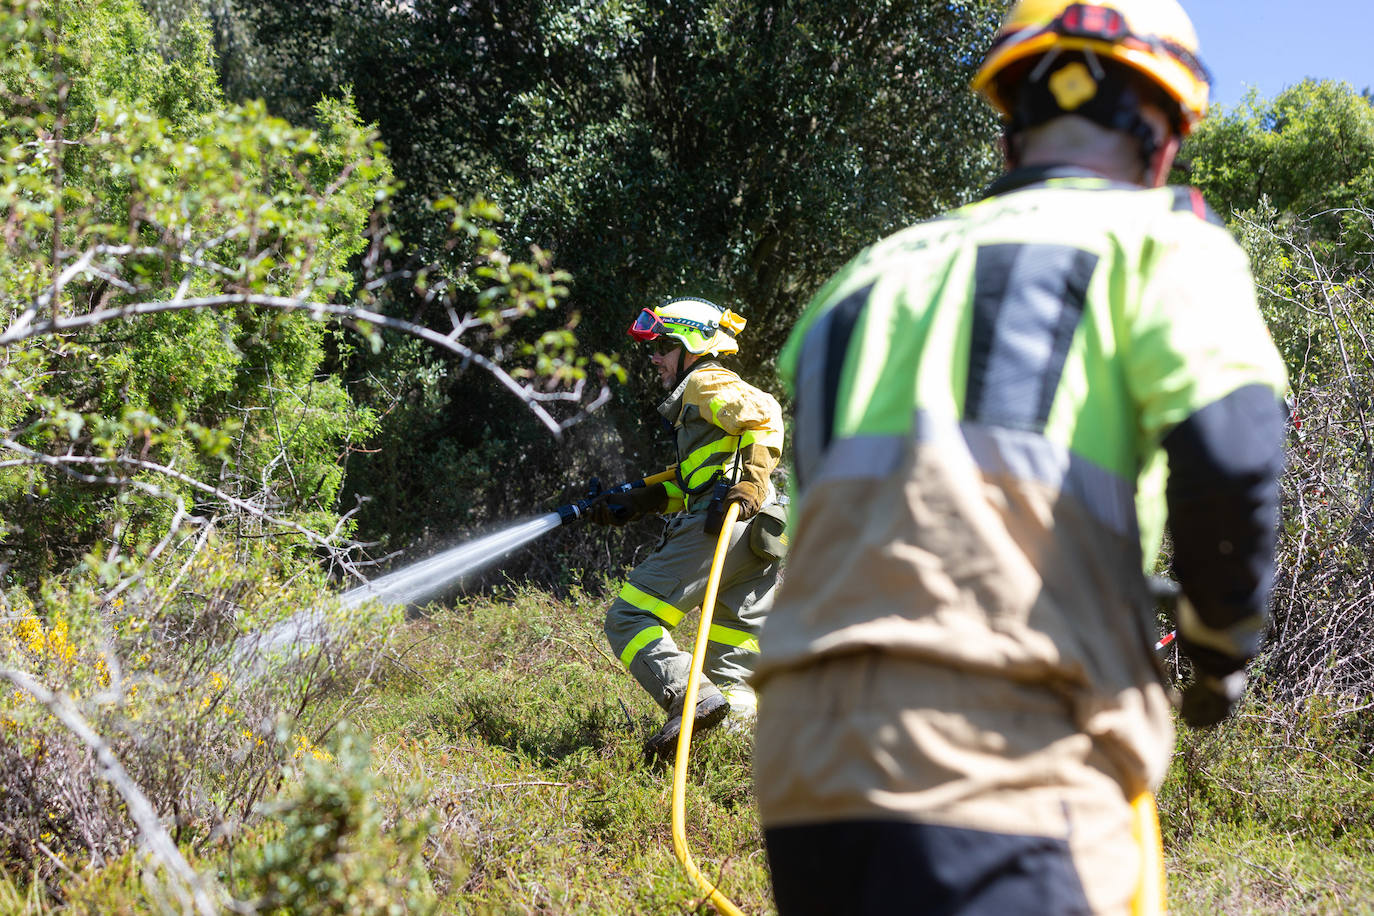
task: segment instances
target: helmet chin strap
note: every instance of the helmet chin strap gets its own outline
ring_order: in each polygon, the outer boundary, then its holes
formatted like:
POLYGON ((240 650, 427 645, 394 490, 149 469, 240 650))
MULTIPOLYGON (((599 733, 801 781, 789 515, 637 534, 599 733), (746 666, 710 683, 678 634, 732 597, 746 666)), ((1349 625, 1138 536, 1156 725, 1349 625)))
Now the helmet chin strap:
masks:
POLYGON ((684 346, 680 350, 678 369, 672 386, 675 390, 692 371, 709 361, 716 359, 715 355, 707 354, 692 354, 684 346), (689 363, 689 356, 692 361, 689 363))

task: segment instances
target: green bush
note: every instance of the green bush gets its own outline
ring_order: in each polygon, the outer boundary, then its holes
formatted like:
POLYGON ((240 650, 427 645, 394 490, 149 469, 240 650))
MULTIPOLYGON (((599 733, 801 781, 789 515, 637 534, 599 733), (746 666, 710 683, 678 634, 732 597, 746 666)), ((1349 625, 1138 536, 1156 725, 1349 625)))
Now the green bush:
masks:
MULTIPOLYGON (((388 816, 377 800, 379 776, 372 770, 367 738, 350 729, 341 729, 332 745, 332 754, 316 750, 305 763, 303 778, 258 812, 273 825, 262 833, 268 838, 260 845, 241 848, 236 873, 241 876, 243 894, 257 911, 292 916, 332 916, 343 913, 376 914, 420 914, 432 912, 436 903, 422 854, 430 826, 425 814, 388 825, 388 816)), ((411 811, 422 800, 410 795, 401 810, 411 811)))

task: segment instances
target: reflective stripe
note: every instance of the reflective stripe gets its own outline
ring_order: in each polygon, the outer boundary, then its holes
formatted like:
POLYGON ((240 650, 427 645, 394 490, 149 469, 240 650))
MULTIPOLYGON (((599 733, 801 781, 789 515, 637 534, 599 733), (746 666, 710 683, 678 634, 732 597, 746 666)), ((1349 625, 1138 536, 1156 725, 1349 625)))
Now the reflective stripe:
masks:
POLYGON ((747 430, 740 436, 740 448, 755 444, 781 451, 783 446, 783 432, 774 430, 747 430))
POLYGON ((728 684, 720 687, 720 691, 730 704, 730 713, 735 714, 752 714, 756 712, 757 706, 757 697, 753 689, 744 684, 728 684))
POLYGON ((684 459, 684 465, 690 468, 683 476, 689 476, 697 472, 700 466, 716 454, 732 454, 737 449, 740 437, 736 436, 723 436, 696 449, 684 459))
POLYGON ((905 452, 908 438, 904 436, 855 436, 835 440, 814 472, 817 480, 863 479, 885 477, 895 472, 905 452))
POLYGON ((621 662, 628 667, 641 649, 658 640, 666 637, 669 633, 661 626, 651 626, 637 632, 620 655, 621 662))
POLYGON ((685 506, 685 496, 681 487, 674 480, 667 480, 662 482, 668 497, 668 502, 663 512, 670 514, 682 510, 685 506))
POLYGON ((1071 344, 1084 313, 1088 289, 1099 259, 1096 254, 1066 245, 1039 243, 982 244, 977 248, 964 414, 964 419, 1002 428, 1042 431, 1049 416, 1071 344))
POLYGON ((1136 541, 1139 536, 1136 513, 1134 484, 1066 448, 1032 432, 989 427, 965 423, 962 427, 963 436, 975 462, 985 474, 1004 474, 1018 479, 1038 481, 1072 496, 1100 522, 1115 533, 1136 541))
POLYGON ((713 623, 708 632, 708 639, 713 642, 730 646, 754 653, 759 653, 758 638, 746 632, 718 625, 713 623))
POLYGON ((682 478, 689 490, 704 486, 718 470, 722 470, 732 458, 739 447, 740 436, 725 436, 696 449, 682 461, 682 478))
POLYGON ((816 480, 879 479, 896 472, 911 442, 937 446, 949 453, 959 450, 986 475, 1004 475, 1020 480, 1035 481, 1073 496, 1096 520, 1115 533, 1128 538, 1138 537, 1134 484, 1036 433, 936 418, 927 411, 918 411, 913 436, 857 436, 834 440, 816 470, 816 480))
POLYGON ((671 627, 676 626, 684 618, 684 613, 671 605, 652 595, 639 589, 628 581, 622 588, 618 597, 635 608, 646 611, 661 619, 671 627))

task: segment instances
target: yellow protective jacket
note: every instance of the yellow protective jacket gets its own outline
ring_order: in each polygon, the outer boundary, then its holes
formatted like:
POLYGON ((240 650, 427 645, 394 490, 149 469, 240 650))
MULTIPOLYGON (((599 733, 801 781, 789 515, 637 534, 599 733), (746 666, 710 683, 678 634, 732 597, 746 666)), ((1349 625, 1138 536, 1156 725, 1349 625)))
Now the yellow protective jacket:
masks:
MULTIPOLYGON (((1052 170, 1008 176, 989 198, 893 236, 861 254, 817 294, 779 357, 780 371, 796 398, 790 564, 761 640, 761 658, 755 681, 766 703, 770 678, 822 665, 827 658, 878 653, 1007 685, 1031 684, 1059 695, 1074 724, 1112 758, 1122 781, 1137 791, 1162 779, 1172 742, 1168 704, 1152 651, 1157 625, 1143 570, 1155 562, 1164 523, 1166 467, 1177 552, 1190 535, 1188 554, 1227 576, 1201 619, 1179 624, 1218 674, 1242 664, 1258 647, 1272 566, 1276 460, 1281 463, 1284 367, 1261 319, 1244 254, 1189 188, 1139 189, 1078 171, 1052 170), (1198 478, 1190 447, 1221 438, 1213 454, 1236 463, 1238 525, 1254 542, 1232 544, 1208 527, 1215 512, 1199 511, 1181 527, 1173 505, 1206 506, 1208 484, 1175 495, 1176 481, 1198 478), (1251 508, 1248 483, 1266 491, 1251 508)), ((790 817, 793 800, 779 799, 777 819, 790 817)))
POLYGON ((666 483, 669 502, 666 511, 701 511, 708 505, 718 475, 723 474, 733 483, 744 481, 755 483, 763 503, 769 490, 769 476, 780 459, 783 442, 783 421, 780 405, 773 396, 743 381, 738 375, 710 358, 695 363, 658 410, 674 429, 677 463, 676 479, 666 483))

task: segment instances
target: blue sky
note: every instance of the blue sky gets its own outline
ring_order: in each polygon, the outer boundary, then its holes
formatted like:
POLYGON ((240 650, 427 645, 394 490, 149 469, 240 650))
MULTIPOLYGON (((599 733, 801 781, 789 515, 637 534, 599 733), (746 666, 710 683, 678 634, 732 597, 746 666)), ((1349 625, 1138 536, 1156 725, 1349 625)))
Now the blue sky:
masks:
POLYGON ((1230 108, 1240 102, 1249 86, 1257 87, 1262 97, 1269 98, 1306 77, 1339 79, 1351 83, 1357 91, 1374 85, 1374 3, 1369 0, 1181 0, 1197 28, 1204 62, 1213 73, 1213 102, 1230 108))

